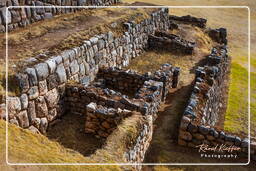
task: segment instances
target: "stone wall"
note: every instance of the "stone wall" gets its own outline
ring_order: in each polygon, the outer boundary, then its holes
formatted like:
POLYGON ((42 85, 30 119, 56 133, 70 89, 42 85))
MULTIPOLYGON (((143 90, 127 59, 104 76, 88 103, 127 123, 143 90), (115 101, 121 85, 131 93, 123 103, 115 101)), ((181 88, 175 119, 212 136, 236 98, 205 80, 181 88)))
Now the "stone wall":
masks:
POLYGON ((156 81, 161 82, 163 83, 163 87, 162 98, 164 100, 168 91, 167 90, 171 88, 176 88, 178 83, 178 78, 180 69, 169 64, 163 64, 160 69, 153 73, 147 73, 143 74, 143 75, 131 70, 123 71, 125 70, 120 70, 116 68, 100 69, 97 75, 99 79, 103 79, 104 83, 103 83, 105 87, 107 87, 111 89, 114 89, 127 94, 132 95, 136 97, 140 96, 140 95, 137 91, 144 85, 145 81, 153 80, 156 81))
POLYGON ((170 22, 178 22, 186 24, 190 24, 201 28, 205 28, 206 26, 206 24, 207 20, 203 18, 199 18, 188 15, 186 16, 182 16, 180 17, 178 16, 171 15, 169 16, 170 22))
POLYGON ((46 61, 39 61, 34 58, 27 60, 32 62, 20 72, 16 75, 21 94, 16 97, 8 97, 8 107, 9 121, 14 124, 21 126, 23 128, 38 129, 43 133, 46 131, 48 123, 53 121, 57 117, 63 114, 65 110, 65 88, 68 81, 73 80, 88 85, 95 77, 100 67, 113 67, 115 66, 120 68, 128 65, 131 59, 142 53, 147 46, 148 35, 153 33, 157 30, 166 30, 169 28, 168 9, 161 9, 152 13, 150 18, 144 19, 141 23, 135 24, 134 22, 126 23, 127 29, 123 35, 119 37, 114 37, 112 32, 104 33, 100 35, 96 35, 89 40, 85 40, 83 45, 69 50, 67 50, 56 56, 49 57, 46 61))
POLYGON ((119 0, 2 0, 0 3, 0 32, 5 32, 5 28, 7 20, 6 19, 8 16, 8 30, 11 31, 19 27, 24 27, 30 24, 40 20, 49 19, 56 15, 66 13, 74 12, 79 10, 81 9, 71 8, 58 8, 53 6, 95 6, 108 5, 115 4, 119 2, 119 0), (7 16, 6 16, 6 8, 10 6, 47 6, 44 8, 24 8, 26 7, 20 8, 12 8, 8 10, 7 16))
MULTIPOLYGON (((137 135, 133 140, 133 141, 128 143, 131 145, 128 145, 127 150, 128 151, 124 154, 126 161, 126 162, 137 163, 142 163, 144 160, 145 154, 149 146, 152 139, 153 131, 153 120, 154 120, 151 115, 147 115, 149 116, 145 116, 145 122, 141 124, 137 135)), ((141 165, 137 165, 133 167, 138 170, 141 170, 142 166, 141 165)))
POLYGON ((153 49, 157 49, 166 50, 175 53, 186 54, 190 54, 190 56, 193 52, 195 44, 194 42, 190 42, 181 38, 178 36, 173 34, 169 34, 164 32, 156 32, 155 35, 150 35, 149 38, 149 48, 153 49))
POLYGON ((208 33, 209 37, 210 37, 215 41, 219 43, 227 44, 227 37, 226 39, 227 35, 227 31, 226 28, 221 28, 217 29, 209 29, 205 31, 208 33))
POLYGON ((85 125, 85 133, 90 133, 96 135, 96 137, 101 137, 106 138, 115 130, 122 120, 132 115, 131 111, 125 109, 123 110, 119 108, 115 109, 116 108, 110 108, 100 105, 95 104, 97 103, 91 103, 86 106, 86 113, 85 118, 86 116, 85 125))
MULTIPOLYGON (((199 67, 196 71, 196 76, 193 90, 187 106, 183 115, 180 126, 178 141, 179 145, 197 148, 195 147, 202 144, 206 144, 210 146, 214 146, 223 144, 231 146, 232 145, 241 148, 241 151, 238 152, 240 155, 246 157, 246 153, 248 149, 248 139, 239 137, 223 131, 216 126, 219 120, 222 111, 223 103, 225 100, 226 83, 227 77, 229 70, 230 60, 227 54, 227 49, 224 45, 219 47, 213 48, 211 53, 208 57, 207 64, 203 67, 199 67)), ((252 147, 251 155, 252 159, 255 159, 256 153, 256 143, 251 141, 251 149, 252 147)))

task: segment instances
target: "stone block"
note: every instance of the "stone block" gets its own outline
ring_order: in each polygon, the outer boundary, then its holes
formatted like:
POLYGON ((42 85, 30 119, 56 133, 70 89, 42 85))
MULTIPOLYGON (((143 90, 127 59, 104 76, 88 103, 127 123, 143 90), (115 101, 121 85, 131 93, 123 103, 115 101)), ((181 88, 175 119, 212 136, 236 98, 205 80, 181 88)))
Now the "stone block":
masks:
POLYGON ((43 96, 39 96, 35 101, 36 105, 36 111, 37 117, 41 118, 45 116, 47 116, 48 112, 48 110, 47 105, 43 96))
POLYGON ((28 117, 31 124, 32 122, 36 117, 36 111, 35 102, 34 101, 29 101, 28 103, 28 107, 27 111, 28 113, 28 117))
POLYGON ((39 91, 37 86, 35 86, 31 87, 28 91, 28 94, 29 100, 32 100, 38 97, 39 95, 39 91))
POLYGON ((43 117, 45 118, 41 118, 40 125, 39 129, 42 134, 46 134, 47 129, 48 125, 48 123, 47 118, 43 117))
POLYGON ((32 125, 33 126, 31 126, 27 129, 36 134, 40 134, 40 132, 36 127, 32 125))
POLYGON ((202 140, 205 139, 204 135, 197 133, 192 135, 198 140, 202 140))
POLYGON ((38 81, 35 69, 33 68, 28 68, 24 71, 27 73, 29 80, 30 87, 31 86, 37 86, 38 82, 38 81))
POLYGON ((70 64, 70 70, 72 75, 73 75, 79 72, 79 66, 77 60, 73 60, 70 64))
POLYGON ((21 105, 20 98, 16 97, 8 97, 8 112, 11 113, 15 113, 21 110, 21 105))
POLYGON ((209 132, 209 128, 202 125, 197 128, 199 128, 199 132, 203 134, 203 135, 207 135, 209 132))
POLYGON ((51 74, 53 75, 49 75, 47 79, 48 90, 52 90, 52 89, 57 87, 58 85, 58 79, 57 74, 51 74))
POLYGON ((23 94, 20 96, 21 108, 22 109, 27 109, 28 105, 28 98, 27 94, 23 94))
POLYGON ((27 91, 29 88, 29 81, 28 76, 29 75, 20 73, 16 75, 17 80, 21 91, 22 93, 27 92, 27 91))
POLYGON ((192 140, 192 136, 189 132, 183 131, 179 131, 179 138, 180 138, 184 140, 191 141, 192 140))
MULTIPOLYGON (((51 74, 55 72, 57 66, 56 65, 56 60, 58 59, 54 58, 56 59, 53 58, 48 59, 47 61, 45 61, 47 64, 49 68, 49 73, 51 74)), ((59 60, 61 60, 60 58, 59 60)))
POLYGON ((35 66, 35 67, 37 74, 39 80, 43 80, 47 78, 49 74, 49 69, 47 63, 40 63, 36 65, 35 66))
POLYGON ((41 96, 47 93, 48 89, 47 87, 47 83, 46 80, 42 80, 44 81, 39 81, 39 87, 38 85, 39 91, 39 95, 41 95, 41 96))
POLYGON ((56 72, 59 84, 60 83, 65 83, 67 80, 66 72, 64 67, 62 63, 61 65, 60 65, 57 67, 56 72))
POLYGON ((28 128, 29 126, 29 122, 27 114, 27 112, 28 111, 25 110, 21 111, 21 112, 17 114, 17 118, 19 122, 20 127, 24 128, 28 128))
POLYGON ((45 99, 47 103, 49 108, 52 108, 56 106, 59 100, 59 96, 58 92, 56 88, 53 89, 47 92, 46 96, 45 94, 45 99))
POLYGON ((192 133, 194 133, 198 131, 198 127, 194 124, 190 123, 188 126, 187 130, 192 133))
POLYGON ((47 116, 48 123, 49 122, 50 122, 54 120, 54 118, 55 120, 57 116, 57 112, 56 108, 52 108, 54 109, 49 110, 49 112, 47 116))

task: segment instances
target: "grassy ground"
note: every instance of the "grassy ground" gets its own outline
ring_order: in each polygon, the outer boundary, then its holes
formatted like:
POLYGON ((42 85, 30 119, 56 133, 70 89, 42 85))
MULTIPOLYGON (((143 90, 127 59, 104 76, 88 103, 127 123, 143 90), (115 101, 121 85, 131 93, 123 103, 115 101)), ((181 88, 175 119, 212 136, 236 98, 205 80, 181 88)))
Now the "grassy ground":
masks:
MULTIPOLYGON (((106 140, 105 144, 101 149, 97 149, 94 153, 87 157, 84 156, 80 153, 68 147, 60 145, 60 143, 50 140, 45 136, 31 133, 31 132, 9 124, 8 130, 9 144, 9 148, 8 161, 11 163, 79 163, 125 163, 123 156, 126 149, 127 144, 133 141, 134 137, 138 135, 138 129, 144 121, 141 115, 134 114, 128 118, 123 121, 118 127, 106 140)), ((97 170, 116 171, 122 170, 124 169, 131 170, 131 166, 66 166, 35 166, 25 166, 21 167, 17 166, 10 166, 6 165, 5 160, 5 148, 6 150, 5 141, 5 122, 0 119, 0 158, 0 171, 19 170, 65 170, 82 170, 99 171, 97 170)))
MULTIPOLYGON (((65 148, 58 143, 50 140, 46 137, 38 134, 33 134, 29 131, 19 128, 15 126, 9 125, 9 162, 12 163, 16 162, 20 163, 24 162, 39 163, 48 163, 46 162, 55 163, 53 162, 60 163, 66 162, 69 163, 94 162, 93 159, 86 157, 77 152, 67 148, 65 148)), ((0 165, 0 170, 4 171, 15 170, 73 170, 77 170, 81 169, 86 170, 98 170, 103 168, 99 166, 92 166, 88 167, 76 166, 25 166, 21 167, 17 166, 7 166, 5 163, 5 122, 0 119, 0 150, 1 154, 0 165)), ((114 166, 110 167, 104 167, 105 170, 120 170, 120 168, 114 166)))

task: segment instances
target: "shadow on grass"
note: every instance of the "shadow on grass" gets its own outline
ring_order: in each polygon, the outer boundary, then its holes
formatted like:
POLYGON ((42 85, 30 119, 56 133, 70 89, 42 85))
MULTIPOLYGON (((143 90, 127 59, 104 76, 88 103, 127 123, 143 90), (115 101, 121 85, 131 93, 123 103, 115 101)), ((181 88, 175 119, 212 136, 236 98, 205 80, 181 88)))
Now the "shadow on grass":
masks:
POLYGON ((100 139, 99 139, 90 134, 85 134, 84 131, 85 120, 84 116, 79 115, 77 114, 67 113, 62 117, 60 122, 48 128, 47 137, 50 139, 58 142, 65 147, 68 148, 72 149, 80 153, 85 156, 89 156, 94 153, 97 149, 101 148, 105 141, 106 140, 100 139))

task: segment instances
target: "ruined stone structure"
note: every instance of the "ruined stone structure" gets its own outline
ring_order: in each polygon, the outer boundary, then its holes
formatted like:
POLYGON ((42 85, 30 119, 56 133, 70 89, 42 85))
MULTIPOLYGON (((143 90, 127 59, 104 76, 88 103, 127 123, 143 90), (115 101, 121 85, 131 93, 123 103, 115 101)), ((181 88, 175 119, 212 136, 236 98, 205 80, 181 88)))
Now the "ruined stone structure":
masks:
MULTIPOLYGON (((154 122, 161 104, 166 98, 169 89, 177 87, 180 69, 170 64, 165 64, 157 71, 153 73, 140 74, 131 70, 123 70, 122 68, 128 66, 131 60, 135 58, 148 49, 167 50, 173 53, 192 54, 195 46, 194 42, 187 41, 176 35, 167 33, 168 29, 177 29, 179 22, 190 24, 205 28, 206 20, 189 16, 181 17, 169 16, 167 8, 153 11, 150 17, 138 23, 128 21, 124 23, 125 31, 121 36, 117 37, 111 32, 102 33, 84 41, 82 45, 62 52, 58 55, 50 57, 44 61, 33 58, 26 60, 27 65, 16 76, 21 93, 18 97, 8 97, 8 121, 11 123, 34 132, 46 133, 48 125, 67 112, 84 116, 85 120, 84 131, 99 138, 108 138, 123 120, 133 115, 138 115, 144 119, 138 126, 138 132, 127 144, 126 151, 123 155, 127 162, 143 162, 145 154, 152 138, 154 122)), ((206 57, 208 64, 197 69, 191 97, 185 109, 180 125, 178 141, 180 145, 191 147, 204 143, 213 144, 220 143, 233 144, 242 148, 245 153, 248 146, 248 140, 230 135, 214 127, 218 121, 220 114, 226 88, 224 80, 228 75, 230 60, 227 54, 226 39, 226 29, 216 29, 209 32, 210 37, 221 45, 212 48, 211 54, 206 57)), ((96 5, 116 3, 118 1, 76 1, 79 6, 81 2, 96 3, 96 5)), ((43 13, 40 9, 34 12, 42 18, 47 13, 45 8, 43 13)), ((256 153, 255 143, 252 141, 252 158, 255 159, 256 153)), ((20 20, 9 24, 10 28, 20 24, 20 20)), ((63 10, 59 13, 73 12, 63 10)), ((43 1, 43 3, 49 3, 54 1, 43 1)), ((27 20, 34 20, 33 16, 27 20)))
POLYGON ((52 18, 53 16, 65 13, 69 13, 77 11, 82 9, 76 8, 58 8, 54 6, 95 6, 110 5, 115 4, 119 2, 119 0, 2 0, 0 3, 0 32, 5 32, 6 30, 5 26, 8 24, 8 31, 11 31, 19 27, 24 27, 30 24, 41 20, 48 19, 52 18), (30 8, 28 7, 18 8, 14 6, 30 6, 34 7, 39 6, 45 6, 45 8, 30 8), (16 8, 10 8, 7 13, 7 17, 6 14, 7 7, 11 7, 9 6, 13 6, 16 8))
POLYGON ((194 42, 190 42, 181 38, 178 36, 173 34, 169 34, 162 32, 156 32, 155 35, 150 35, 149 40, 149 48, 153 49, 157 49, 166 50, 172 52, 183 54, 187 54, 191 55, 193 52, 193 51, 195 44, 194 42))
MULTIPOLYGON (((213 47, 211 54, 207 58, 207 63, 205 66, 197 68, 195 75, 196 75, 193 90, 187 106, 185 109, 181 122, 180 126, 178 142, 180 145, 185 146, 196 148, 197 145, 206 144, 214 146, 224 144, 229 145, 233 145, 241 148, 241 151, 236 152, 245 157, 244 153, 248 153, 248 148, 249 144, 247 138, 241 138, 238 136, 232 135, 216 127, 216 123, 219 121, 219 117, 223 111, 223 103, 225 100, 225 93, 227 86, 225 81, 229 71, 230 60, 227 54, 227 49, 226 45, 221 45, 218 47, 213 47)), ((256 156, 255 150, 256 148, 256 143, 251 141, 251 157, 254 161, 256 156)))
POLYGON ((173 74, 177 69, 168 64, 162 66, 160 70, 151 75, 141 75, 131 71, 123 71, 118 69, 112 68, 100 71, 98 75, 99 81, 96 80, 91 86, 67 86, 67 92, 65 104, 69 112, 74 112, 86 116, 85 131, 88 133, 92 133, 105 138, 109 135, 122 119, 126 118, 133 111, 139 112, 142 115, 153 115, 152 120, 156 119, 158 110, 160 106, 161 102, 163 102, 167 94, 168 89, 172 88, 173 82, 177 80, 177 75, 173 74))
POLYGON ((175 22, 179 22, 193 25, 201 28, 205 28, 206 26, 207 20, 203 18, 197 18, 189 15, 185 16, 180 16, 182 17, 171 15, 170 14, 169 18, 173 23, 173 21, 175 22))

